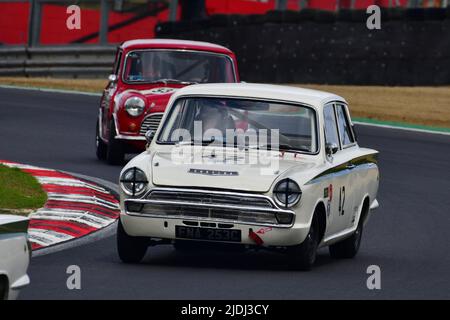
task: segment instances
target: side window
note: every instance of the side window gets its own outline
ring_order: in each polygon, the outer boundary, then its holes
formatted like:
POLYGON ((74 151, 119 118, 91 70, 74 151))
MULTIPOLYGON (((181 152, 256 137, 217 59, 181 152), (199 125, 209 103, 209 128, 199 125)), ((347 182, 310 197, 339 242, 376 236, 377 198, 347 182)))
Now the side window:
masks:
POLYGON ((119 50, 116 56, 116 60, 114 65, 113 74, 117 75, 117 76, 119 75, 119 71, 122 55, 122 50, 119 49, 119 50))
POLYGON ((355 142, 352 134, 349 120, 347 117, 346 109, 345 105, 336 105, 336 110, 338 121, 339 130, 341 143, 342 143, 342 146, 345 146, 355 142))
POLYGON ((325 143, 333 143, 339 146, 339 140, 338 135, 334 110, 333 105, 326 105, 324 108, 324 117, 325 139, 325 143))

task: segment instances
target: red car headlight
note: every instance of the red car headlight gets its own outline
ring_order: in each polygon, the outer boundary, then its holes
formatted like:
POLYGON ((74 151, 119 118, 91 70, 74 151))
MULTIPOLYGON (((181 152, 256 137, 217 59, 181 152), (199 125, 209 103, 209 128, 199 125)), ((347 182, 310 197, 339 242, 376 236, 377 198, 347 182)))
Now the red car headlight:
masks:
POLYGON ((145 106, 145 102, 142 98, 134 96, 135 97, 131 97, 126 100, 124 105, 125 109, 130 116, 136 117, 142 114, 144 110, 145 106))

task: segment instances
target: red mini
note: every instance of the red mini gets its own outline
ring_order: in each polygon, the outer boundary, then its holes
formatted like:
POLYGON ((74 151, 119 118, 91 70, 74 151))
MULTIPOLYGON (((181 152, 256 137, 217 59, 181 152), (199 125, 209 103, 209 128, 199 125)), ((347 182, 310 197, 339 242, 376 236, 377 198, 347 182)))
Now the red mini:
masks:
POLYGON ((148 130, 156 131, 171 95, 177 90, 188 85, 200 83, 228 83, 239 82, 239 77, 236 58, 234 53, 225 47, 210 43, 191 41, 163 39, 151 39, 147 40, 133 40, 124 42, 117 50, 113 73, 109 77, 109 81, 102 95, 96 129, 96 154, 100 160, 106 159, 109 164, 123 164, 125 154, 143 151, 146 143, 145 134, 148 130))

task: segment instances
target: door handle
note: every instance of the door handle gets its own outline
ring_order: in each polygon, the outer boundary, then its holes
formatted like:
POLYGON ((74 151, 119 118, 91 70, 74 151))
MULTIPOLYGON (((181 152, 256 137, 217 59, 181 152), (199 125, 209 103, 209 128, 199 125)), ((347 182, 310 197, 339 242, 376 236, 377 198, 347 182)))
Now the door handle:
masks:
POLYGON ((351 169, 350 170, 355 168, 357 166, 355 164, 349 163, 348 163, 346 167, 347 169, 351 169))

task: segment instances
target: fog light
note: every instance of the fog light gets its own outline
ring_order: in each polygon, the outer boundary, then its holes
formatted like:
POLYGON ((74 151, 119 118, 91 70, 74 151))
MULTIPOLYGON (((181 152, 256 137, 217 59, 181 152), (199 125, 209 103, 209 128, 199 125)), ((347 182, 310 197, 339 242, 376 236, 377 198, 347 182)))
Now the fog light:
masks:
POLYGON ((141 212, 143 208, 143 204, 142 203, 134 202, 127 202, 126 205, 126 210, 129 212, 141 212))
POLYGON ((280 213, 276 213, 276 218, 278 222, 278 223, 283 224, 292 224, 293 219, 293 215, 292 213, 282 212, 280 213))

